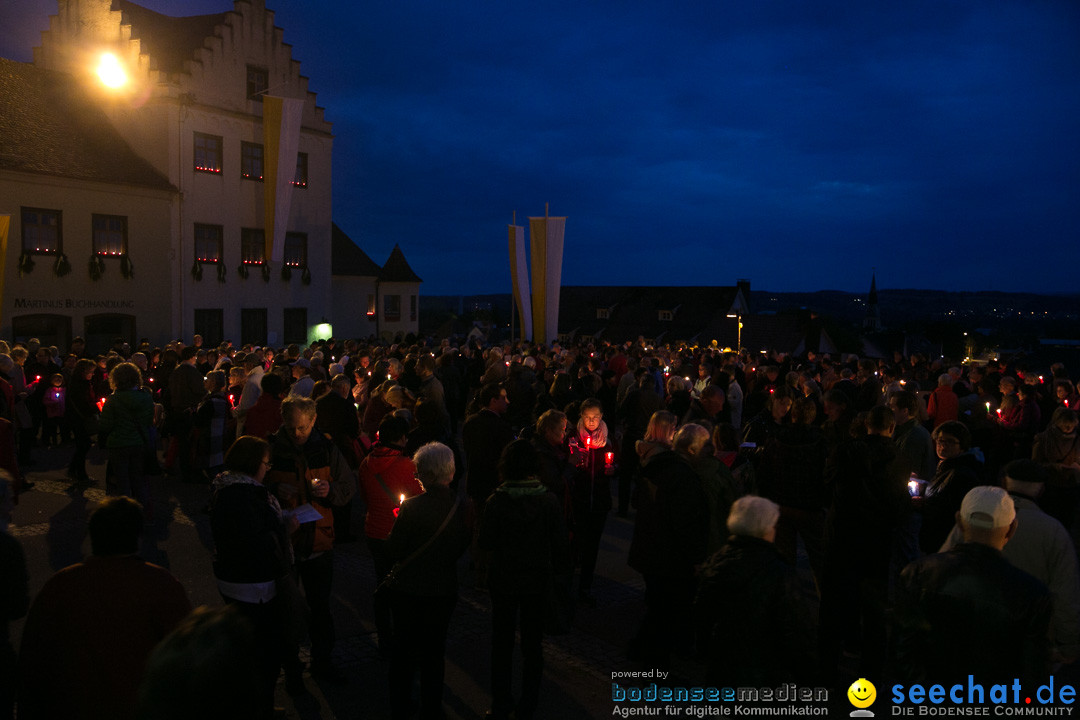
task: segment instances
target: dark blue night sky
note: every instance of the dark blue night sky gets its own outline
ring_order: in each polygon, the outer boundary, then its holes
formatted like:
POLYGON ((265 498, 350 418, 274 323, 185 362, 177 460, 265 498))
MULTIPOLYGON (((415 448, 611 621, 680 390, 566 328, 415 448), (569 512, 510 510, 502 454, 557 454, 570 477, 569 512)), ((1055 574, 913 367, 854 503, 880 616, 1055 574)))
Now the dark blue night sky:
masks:
MULTIPOLYGON (((864 291, 876 266, 879 287, 1077 291, 1080 274, 1080 4, 1073 0, 998 2, 626 2, 307 2, 268 0, 285 35, 335 129, 334 219, 379 263, 398 242, 424 283, 425 294, 509 292, 506 227, 513 213, 567 215, 564 284, 731 284, 749 277, 757 289, 864 291)), ((0 56, 28 60, 56 0, 22 0, 0 3, 0 56)), ((219 12, 231 8, 229 0, 142 0, 141 4, 168 15, 219 12)))

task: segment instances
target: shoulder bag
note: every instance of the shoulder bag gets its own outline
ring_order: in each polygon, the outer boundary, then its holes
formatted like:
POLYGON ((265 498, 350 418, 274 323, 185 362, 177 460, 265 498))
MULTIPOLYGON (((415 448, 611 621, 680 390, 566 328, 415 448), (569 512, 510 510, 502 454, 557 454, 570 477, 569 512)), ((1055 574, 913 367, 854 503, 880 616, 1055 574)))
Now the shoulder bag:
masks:
POLYGON ((423 553, 438 537, 446 528, 455 514, 461 501, 459 496, 439 527, 429 539, 409 556, 400 562, 396 563, 375 589, 373 594, 375 598, 388 597, 394 590, 398 582, 401 570, 423 553))

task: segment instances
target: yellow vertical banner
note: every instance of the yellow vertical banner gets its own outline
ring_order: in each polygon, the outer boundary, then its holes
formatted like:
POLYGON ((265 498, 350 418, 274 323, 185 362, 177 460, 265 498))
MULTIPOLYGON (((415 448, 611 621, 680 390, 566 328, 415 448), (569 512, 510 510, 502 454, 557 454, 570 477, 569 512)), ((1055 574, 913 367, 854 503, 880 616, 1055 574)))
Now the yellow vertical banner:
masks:
POLYGON ((549 217, 545 206, 545 217, 530 217, 530 244, 532 260, 533 342, 550 345, 558 338, 559 308, 561 293, 561 271, 566 217, 549 217))
POLYGON ((3 314, 3 304, 6 274, 6 266, 8 242, 11 215, 0 215, 0 322, 2 322, 3 314))

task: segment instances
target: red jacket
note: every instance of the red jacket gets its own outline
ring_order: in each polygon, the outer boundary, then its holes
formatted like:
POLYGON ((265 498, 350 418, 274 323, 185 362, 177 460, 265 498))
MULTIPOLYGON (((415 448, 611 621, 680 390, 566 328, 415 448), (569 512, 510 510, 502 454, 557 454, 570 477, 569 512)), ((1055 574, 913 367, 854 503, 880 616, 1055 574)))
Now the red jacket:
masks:
POLYGON ((377 444, 369 455, 365 457, 359 468, 360 488, 367 506, 365 533, 368 537, 381 540, 388 538, 396 519, 395 510, 399 507, 401 494, 407 498, 424 493, 423 487, 415 477, 416 469, 414 463, 399 448, 377 444))
POLYGON ((253 435, 264 439, 279 429, 282 421, 280 408, 281 404, 281 399, 268 393, 262 393, 256 402, 247 412, 244 416, 243 432, 247 435, 253 435))
POLYGON ((935 429, 945 422, 958 420, 959 410, 959 399, 951 387, 939 386, 930 394, 927 411, 935 429))

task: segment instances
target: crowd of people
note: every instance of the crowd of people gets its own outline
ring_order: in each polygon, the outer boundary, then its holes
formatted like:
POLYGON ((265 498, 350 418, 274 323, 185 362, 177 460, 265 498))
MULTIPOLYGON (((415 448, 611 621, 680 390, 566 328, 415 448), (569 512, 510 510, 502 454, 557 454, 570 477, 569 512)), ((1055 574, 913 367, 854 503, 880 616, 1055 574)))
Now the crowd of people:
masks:
MULTIPOLYGON (((197 335, 192 342, 131 348, 120 339, 107 355, 89 356, 78 338, 66 355, 32 341, 0 346, 0 468, 10 484, 4 498, 32 489, 33 448, 73 442, 68 474, 76 489, 100 482, 113 497, 90 518, 93 557, 52 577, 30 607, 19 658, 19 717, 151 717, 163 717, 185 697, 159 678, 165 665, 196 678, 196 640, 226 669, 239 641, 257 660, 247 681, 253 717, 272 717, 275 686, 283 670, 288 693, 307 693, 299 647, 310 642, 310 676, 332 682, 348 681, 333 660, 334 547, 362 540, 373 561, 373 605, 379 650, 388 663, 392 717, 441 718, 445 646, 462 578, 489 592, 491 602, 491 718, 531 718, 540 708, 544 633, 572 632, 575 607, 602 604, 594 582, 600 546, 612 512, 634 521, 628 563, 645 581, 643 619, 627 643, 628 659, 663 669, 679 654, 700 658, 711 684, 761 687, 793 682, 843 687, 856 677, 934 679, 976 666, 992 677, 1038 677, 1080 655, 1080 597, 1076 550, 1080 529, 1080 450, 1076 410, 1080 397, 1063 366, 1034 370, 1021 361, 958 365, 917 356, 879 359, 723 351, 715 347, 648 347, 644 342, 543 347, 521 342, 486 347, 442 341, 391 345, 327 339, 305 347, 205 346, 197 335), (166 571, 137 559, 132 539, 153 516, 151 478, 165 472, 185 483, 207 484, 215 556, 213 570, 227 614, 190 616, 185 593, 166 571), (161 598, 135 610, 110 600, 138 584, 161 598), (85 463, 94 438, 109 456, 105 478, 91 478, 85 463), (53 677, 67 662, 71 692, 50 692, 38 683, 45 664, 53 677), (88 635, 73 628, 101 603, 111 604, 88 635), (518 635, 524 661, 517 699, 511 670, 518 635), (70 613, 65 597, 100 594, 70 613), (805 554, 812 582, 799 582, 798 561, 805 554), (971 642, 991 626, 1000 643, 971 642), (72 704, 101 709, 71 715, 72 704), (142 627, 105 637, 126 623, 142 627), (421 695, 410 697, 417 673, 421 695)), ((26 576, 17 545, 3 544, 7 620, 26 613, 26 576)), ((15 691, 13 670, 0 673, 0 718, 10 716, 15 691)), ((0 661, 15 667, 10 641, 0 661)))

